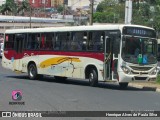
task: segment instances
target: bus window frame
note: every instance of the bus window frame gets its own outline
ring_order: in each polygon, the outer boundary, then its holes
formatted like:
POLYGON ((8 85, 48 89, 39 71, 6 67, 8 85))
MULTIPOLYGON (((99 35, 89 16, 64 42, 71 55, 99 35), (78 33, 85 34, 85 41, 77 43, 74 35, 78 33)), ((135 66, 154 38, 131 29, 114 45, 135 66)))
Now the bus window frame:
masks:
POLYGON ((54 43, 53 42, 55 38, 55 32, 41 32, 40 35, 40 41, 39 50, 42 51, 53 51, 54 49, 54 43), (52 44, 51 49, 48 49, 44 48, 46 49, 41 49, 42 35, 43 34, 51 34, 52 38, 51 40, 52 44))
MULTIPOLYGON (((19 34, 15 34, 14 48, 14 50, 18 53, 22 53, 24 51, 24 47, 26 39, 26 33, 17 33, 19 34), (20 39, 23 38, 22 44, 22 48, 20 49, 21 48, 17 48, 17 39, 20 39), (20 36, 17 35, 20 34, 20 36), (19 51, 20 50, 22 51, 19 51)), ((20 47, 19 45, 18 47, 20 47)))
MULTIPOLYGON (((106 34, 106 31, 100 30, 91 30, 93 31, 88 31, 87 34, 87 51, 90 52, 101 52, 99 53, 104 52, 104 45, 105 43, 104 42, 106 34), (102 46, 102 50, 93 50, 95 49, 89 50, 89 44, 91 40, 92 42, 96 42, 94 41, 93 40, 93 34, 91 33, 96 32, 94 33, 99 32, 101 32, 102 33, 104 38, 103 37, 102 43, 103 41, 102 46), (92 36, 90 41, 90 36, 91 35, 92 36)), ((101 34, 101 36, 102 36, 102 35, 101 34)))
MULTIPOLYGON (((5 38, 4 38, 4 51, 6 51, 6 50, 15 50, 15 33, 11 33, 11 34, 10 33, 5 34, 5 36, 4 36, 5 38), (8 37, 9 37, 9 35, 14 35, 14 37, 13 38, 14 40, 13 40, 13 47, 10 48, 6 48, 6 37, 8 35, 8 37)), ((8 38, 9 39, 9 38, 8 38)))
MULTIPOLYGON (((41 49, 39 47, 35 49, 28 49, 27 47, 28 47, 29 35, 32 35, 32 34, 39 34, 39 37, 41 37, 41 33, 26 33, 27 34, 27 40, 25 40, 27 42, 25 43, 26 44, 24 49, 25 51, 39 51, 41 49)), ((40 38, 40 39, 42 39, 40 38)), ((41 41, 41 40, 40 41, 41 41)))

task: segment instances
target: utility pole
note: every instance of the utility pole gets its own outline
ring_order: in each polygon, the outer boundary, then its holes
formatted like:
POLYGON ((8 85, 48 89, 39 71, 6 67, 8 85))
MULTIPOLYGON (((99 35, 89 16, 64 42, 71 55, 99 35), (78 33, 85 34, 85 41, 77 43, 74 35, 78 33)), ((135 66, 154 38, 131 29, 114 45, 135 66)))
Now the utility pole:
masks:
POLYGON ((65 19, 65 2, 63 2, 63 19, 65 19))
POLYGON ((32 11, 32 7, 30 5, 30 29, 31 27, 31 21, 32 11))
POLYGON ((89 25, 93 25, 93 12, 94 0, 90 0, 90 12, 89 25))
POLYGON ((125 7, 125 24, 131 24, 132 18, 132 0, 126 0, 125 7))
POLYGON ((44 5, 44 17, 46 17, 46 0, 42 1, 45 3, 43 3, 44 5))
POLYGON ((63 0, 63 19, 65 19, 66 11, 66 5, 68 5, 68 0, 63 0))

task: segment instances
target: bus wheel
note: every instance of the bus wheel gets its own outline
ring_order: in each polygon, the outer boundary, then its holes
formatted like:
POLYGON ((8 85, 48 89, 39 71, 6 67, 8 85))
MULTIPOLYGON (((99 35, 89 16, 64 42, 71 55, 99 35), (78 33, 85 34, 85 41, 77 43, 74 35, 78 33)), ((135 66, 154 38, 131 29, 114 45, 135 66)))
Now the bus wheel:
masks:
POLYGON ((126 89, 128 87, 128 83, 119 83, 121 89, 126 89))
POLYGON ((93 86, 94 87, 98 85, 98 77, 97 73, 95 69, 91 69, 89 72, 89 80, 90 86, 93 86))
POLYGON ((36 65, 34 64, 30 64, 28 68, 28 74, 29 78, 33 80, 37 78, 38 78, 36 65))
POLYGON ((66 77, 54 76, 55 79, 60 81, 64 81, 68 78, 66 77))

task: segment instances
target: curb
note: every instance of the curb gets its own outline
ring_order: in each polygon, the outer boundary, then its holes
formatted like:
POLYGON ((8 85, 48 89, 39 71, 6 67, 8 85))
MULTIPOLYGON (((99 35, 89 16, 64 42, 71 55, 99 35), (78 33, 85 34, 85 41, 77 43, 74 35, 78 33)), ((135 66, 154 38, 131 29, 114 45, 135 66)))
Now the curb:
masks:
POLYGON ((158 88, 157 87, 156 92, 160 92, 160 88, 158 88))
POLYGON ((129 86, 134 87, 141 89, 143 89, 143 86, 142 85, 138 85, 134 84, 136 85, 132 84, 129 84, 129 86))
POLYGON ((142 85, 132 84, 133 83, 129 84, 129 86, 141 89, 146 90, 158 92, 160 93, 160 88, 154 87, 144 86, 142 85))

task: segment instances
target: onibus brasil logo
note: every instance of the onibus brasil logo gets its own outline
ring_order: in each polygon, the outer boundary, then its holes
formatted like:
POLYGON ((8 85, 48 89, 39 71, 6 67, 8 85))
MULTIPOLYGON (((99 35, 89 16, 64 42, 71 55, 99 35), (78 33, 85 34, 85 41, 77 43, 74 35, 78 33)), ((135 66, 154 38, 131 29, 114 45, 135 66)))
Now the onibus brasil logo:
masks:
POLYGON ((20 90, 13 90, 12 93, 12 100, 14 101, 10 102, 9 101, 9 105, 24 105, 26 103, 21 101, 22 99, 22 91, 20 90))
POLYGON ((22 92, 19 90, 13 90, 12 93, 12 100, 15 101, 21 101, 22 99, 22 92))

